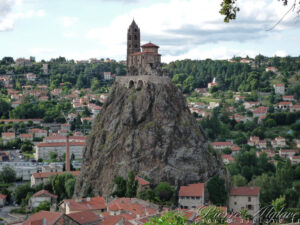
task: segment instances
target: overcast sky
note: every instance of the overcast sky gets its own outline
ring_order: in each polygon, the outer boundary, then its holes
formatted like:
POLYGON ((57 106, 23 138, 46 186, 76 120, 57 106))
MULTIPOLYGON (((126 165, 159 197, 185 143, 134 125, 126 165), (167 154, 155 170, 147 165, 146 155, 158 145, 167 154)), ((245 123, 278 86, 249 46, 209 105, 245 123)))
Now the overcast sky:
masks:
POLYGON ((288 9, 277 0, 239 0, 240 12, 237 20, 229 24, 223 23, 223 18, 219 13, 221 0, 0 0, 0 57, 8 56, 19 57, 36 56, 37 60, 48 59, 60 56, 64 56, 69 59, 112 58, 119 60, 125 59, 126 49, 126 33, 128 27, 134 18, 141 30, 142 43, 152 42, 160 46, 160 51, 164 62, 187 58, 196 59, 226 59, 236 56, 248 56, 253 57, 259 53, 269 56, 277 55, 282 56, 290 55, 295 56, 300 56, 300 19, 291 13, 281 24, 271 31, 266 31, 275 24, 288 9))

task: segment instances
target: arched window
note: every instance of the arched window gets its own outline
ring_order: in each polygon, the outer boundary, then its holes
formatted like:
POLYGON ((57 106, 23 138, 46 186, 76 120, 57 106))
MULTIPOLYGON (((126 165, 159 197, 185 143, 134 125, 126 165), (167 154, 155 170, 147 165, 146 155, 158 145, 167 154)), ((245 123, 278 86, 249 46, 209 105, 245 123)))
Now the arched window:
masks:
POLYGON ((134 86, 134 81, 132 80, 130 80, 129 85, 128 87, 131 88, 134 86))
POLYGON ((136 36, 135 34, 134 39, 137 40, 137 35, 136 36))
POLYGON ((128 40, 131 40, 131 35, 129 35, 128 38, 128 40))

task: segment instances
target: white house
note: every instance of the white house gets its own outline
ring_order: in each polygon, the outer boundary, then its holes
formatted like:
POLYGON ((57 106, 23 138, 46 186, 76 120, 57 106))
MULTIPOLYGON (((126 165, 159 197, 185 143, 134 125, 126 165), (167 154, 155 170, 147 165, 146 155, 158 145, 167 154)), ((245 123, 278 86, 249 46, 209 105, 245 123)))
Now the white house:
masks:
POLYGON ((15 137, 15 133, 9 132, 3 132, 2 135, 2 139, 3 143, 7 143, 7 142, 15 140, 16 136, 15 137))
MULTIPOLYGON (((50 154, 51 152, 56 153, 58 157, 62 158, 64 154, 66 151, 66 143, 64 142, 52 142, 50 143, 40 143, 35 146, 36 151, 35 154, 35 158, 36 160, 41 159, 46 160, 50 160, 50 154)), ((82 159, 83 151, 85 144, 85 142, 69 142, 70 152, 70 156, 73 154, 75 157, 75 159, 82 159)))
POLYGON ((36 184, 44 183, 44 184, 49 180, 51 176, 60 175, 66 173, 70 173, 74 176, 78 176, 80 173, 80 171, 71 171, 69 172, 54 172, 36 173, 32 174, 31 179, 31 186, 38 185, 36 184))
POLYGON ((104 80, 108 80, 112 79, 111 74, 111 72, 104 72, 104 80))
POLYGON ((243 208, 248 210, 248 212, 252 217, 256 218, 260 215, 256 214, 259 213, 260 207, 259 196, 260 198, 260 188, 258 187, 235 187, 231 189, 229 197, 229 210, 234 212, 235 213, 239 213, 243 208))
POLYGON ((285 85, 280 83, 278 84, 274 84, 273 86, 275 91, 275 95, 276 94, 284 95, 285 93, 285 85))
POLYGON ((40 190, 42 191, 37 192, 31 196, 28 203, 30 208, 32 209, 36 208, 41 204, 39 203, 44 202, 46 201, 50 203, 50 205, 52 205, 56 204, 57 196, 58 195, 54 195, 45 190, 40 190))
POLYGON ((205 184, 203 183, 199 183, 195 184, 190 184, 187 186, 181 186, 179 192, 179 206, 186 209, 189 208, 196 208, 202 206, 204 206, 204 192, 205 184))
POLYGON ((32 73, 27 73, 26 75, 26 79, 29 81, 35 81, 36 79, 36 74, 32 73))

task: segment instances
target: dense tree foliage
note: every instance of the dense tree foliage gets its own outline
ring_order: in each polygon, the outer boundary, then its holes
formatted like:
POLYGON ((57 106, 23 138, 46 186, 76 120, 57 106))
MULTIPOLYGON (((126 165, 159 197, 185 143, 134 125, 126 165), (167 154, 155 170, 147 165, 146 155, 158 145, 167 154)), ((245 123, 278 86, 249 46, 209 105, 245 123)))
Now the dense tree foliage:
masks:
POLYGON ((217 175, 216 176, 209 180, 207 184, 207 188, 209 193, 210 200, 211 200, 213 204, 222 206, 226 204, 227 197, 227 193, 225 185, 225 180, 217 175))

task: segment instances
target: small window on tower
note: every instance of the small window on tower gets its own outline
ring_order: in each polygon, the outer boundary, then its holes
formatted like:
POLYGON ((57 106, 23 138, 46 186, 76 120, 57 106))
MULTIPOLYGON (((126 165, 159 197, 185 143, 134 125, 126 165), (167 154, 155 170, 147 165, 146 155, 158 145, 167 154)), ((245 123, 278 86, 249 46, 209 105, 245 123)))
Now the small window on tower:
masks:
POLYGON ((135 48, 137 48, 137 45, 135 45, 135 48))
POLYGON ((129 48, 131 48, 131 45, 129 45, 129 48))
POLYGON ((135 32, 137 32, 137 29, 135 29, 135 32))
POLYGON ((137 40, 137 36, 135 34, 134 39, 137 40))
POLYGON ((131 35, 129 35, 128 39, 131 40, 131 35))

